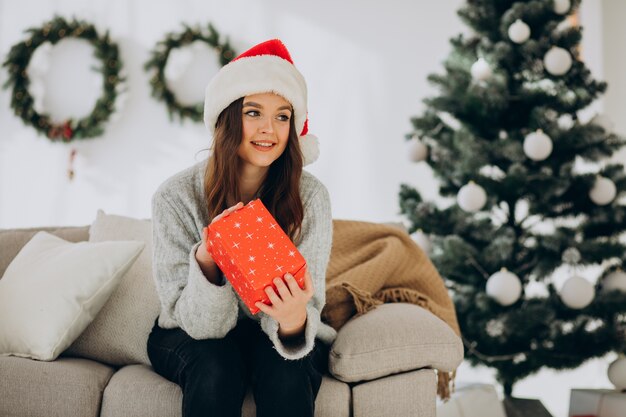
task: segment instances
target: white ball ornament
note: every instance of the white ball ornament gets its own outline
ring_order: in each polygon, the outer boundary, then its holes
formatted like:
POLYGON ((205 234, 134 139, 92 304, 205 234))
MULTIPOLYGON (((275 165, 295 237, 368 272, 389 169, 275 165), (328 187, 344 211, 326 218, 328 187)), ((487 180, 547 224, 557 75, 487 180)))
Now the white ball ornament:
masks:
POLYGON ((567 14, 571 7, 571 5, 570 0, 554 0, 554 3, 553 8, 554 12, 558 14, 563 15, 567 14))
POLYGON ((564 304, 570 308, 575 309, 582 309, 589 305, 593 300, 595 296, 595 290, 592 284, 587 280, 579 276, 572 276, 565 281, 560 291, 560 297, 564 304))
POLYGON ((595 204, 600 205, 606 205, 612 202, 615 197, 617 192, 615 184, 609 178, 598 176, 592 188, 589 193, 589 197, 595 204))
POLYGON ((568 72, 571 67, 572 63, 572 58, 569 52, 565 49, 558 47, 552 47, 544 56, 544 65, 546 69, 550 74, 559 76, 564 74, 568 72))
POLYGON ((423 161, 427 158, 428 154, 428 149, 426 145, 418 137, 414 137, 409 140, 408 147, 408 151, 409 159, 414 162, 418 162, 423 161))
POLYGON ((526 23, 519 19, 517 19, 514 23, 509 26, 508 33, 509 38, 514 42, 518 44, 522 44, 528 40, 531 32, 529 27, 526 23))
POLYGON ((457 203, 465 212, 475 212, 481 210, 486 203, 487 199, 486 192, 480 185, 476 184, 471 180, 469 183, 461 187, 457 195, 457 203))
POLYGON ((432 245, 430 240, 427 234, 426 234, 420 229, 415 232, 411 234, 411 237, 414 242, 427 254, 429 254, 432 248, 432 245))
POLYGON ((523 147, 525 154, 531 159, 537 161, 545 160, 552 152, 553 146, 551 138, 540 129, 527 135, 524 140, 523 147))
POLYGON ((513 304, 520 298, 522 287, 520 279, 513 273, 504 268, 501 269, 501 270, 491 275, 488 280, 486 286, 486 293, 500 304, 504 306, 508 306, 513 304))
POLYGON ((626 356, 621 355, 617 359, 610 364, 608 368, 607 373, 608 378, 611 382, 616 388, 618 390, 622 391, 626 390, 626 356))
POLYGON ((570 114, 563 114, 557 119, 557 123, 560 129, 564 130, 568 130, 572 128, 574 124, 574 120, 570 114))
POLYGON ((602 282, 602 288, 603 292, 606 292, 616 290, 626 293, 626 271, 618 270, 611 273, 604 278, 602 282))
POLYGON ((486 80, 492 76, 492 70, 488 62, 483 58, 479 58, 473 65, 472 63, 471 72, 472 78, 477 81, 482 81, 486 80))

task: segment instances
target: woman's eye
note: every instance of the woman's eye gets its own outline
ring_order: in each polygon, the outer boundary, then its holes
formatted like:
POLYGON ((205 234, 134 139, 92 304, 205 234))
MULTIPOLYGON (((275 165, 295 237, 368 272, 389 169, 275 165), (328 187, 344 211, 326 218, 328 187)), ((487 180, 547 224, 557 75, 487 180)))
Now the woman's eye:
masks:
POLYGON ((252 117, 255 117, 259 115, 259 112, 257 111, 249 111, 244 114, 248 115, 252 117))
POLYGON ((290 117, 286 115, 280 115, 278 116, 281 121, 289 121, 290 119, 290 117))

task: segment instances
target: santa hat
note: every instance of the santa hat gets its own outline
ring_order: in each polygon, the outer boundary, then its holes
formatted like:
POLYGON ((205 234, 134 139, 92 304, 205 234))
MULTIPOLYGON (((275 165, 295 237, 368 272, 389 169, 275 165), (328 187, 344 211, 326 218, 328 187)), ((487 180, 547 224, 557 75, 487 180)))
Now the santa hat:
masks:
POLYGON ((204 109, 204 123, 212 136, 219 114, 233 102, 239 98, 254 94, 272 92, 282 96, 291 103, 294 111, 294 123, 299 136, 300 145, 304 158, 304 166, 313 162, 319 157, 319 147, 317 138, 308 133, 307 104, 307 89, 305 81, 301 73, 297 70, 285 45, 279 39, 272 39, 259 44, 246 51, 221 68, 206 87, 204 109))

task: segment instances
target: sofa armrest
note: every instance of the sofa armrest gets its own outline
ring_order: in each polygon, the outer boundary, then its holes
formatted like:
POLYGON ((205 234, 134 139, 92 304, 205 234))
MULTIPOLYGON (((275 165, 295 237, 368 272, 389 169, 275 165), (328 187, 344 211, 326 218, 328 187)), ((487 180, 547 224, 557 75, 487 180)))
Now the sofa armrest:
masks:
POLYGON ((404 303, 390 303, 381 305, 364 315, 351 319, 339 331, 336 339, 331 348, 329 356, 329 371, 336 378, 345 382, 354 382, 367 381, 394 374, 424 368, 432 368, 444 371, 454 371, 463 360, 463 345, 461 340, 446 323, 426 310, 416 305, 404 303))

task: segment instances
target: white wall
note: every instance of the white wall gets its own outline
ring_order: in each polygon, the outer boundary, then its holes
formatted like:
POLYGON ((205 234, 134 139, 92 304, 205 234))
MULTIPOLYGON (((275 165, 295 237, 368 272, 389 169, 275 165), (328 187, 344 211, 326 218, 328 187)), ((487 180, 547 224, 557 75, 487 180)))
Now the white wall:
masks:
MULTIPOLYGON (((285 0, 242 1, 188 0, 174 1, 120 0, 83 2, 76 0, 15 2, 0 0, 0 55, 4 57, 12 45, 23 38, 23 29, 39 25, 55 13, 88 19, 103 29, 108 28, 120 46, 130 84, 130 95, 119 120, 111 124, 103 137, 65 144, 53 144, 22 124, 9 109, 9 90, 0 92, 0 228, 47 225, 86 224, 92 221, 98 208, 114 213, 142 217, 150 216, 150 196, 165 178, 195 162, 196 152, 209 146, 203 125, 170 123, 164 105, 151 99, 147 75, 142 68, 150 49, 169 31, 179 31, 182 22, 213 22, 220 33, 229 36, 234 47, 241 52, 258 41, 279 36, 290 49, 296 64, 307 80, 309 88, 310 129, 321 141, 321 158, 308 169, 329 187, 335 217, 377 221, 399 220, 397 195, 400 182, 422 183, 425 194, 435 197, 436 191, 427 168, 408 162, 403 135, 411 130, 409 116, 420 112, 422 98, 433 91, 426 83, 427 73, 440 69, 439 64, 448 52, 448 37, 464 29, 453 11, 462 3, 458 0, 432 4, 426 10, 418 4, 397 0, 385 2, 351 0, 298 3, 285 0), (71 183, 65 174, 71 147, 79 150, 75 162, 76 177, 71 183)), ((75 107, 90 108, 95 98, 71 94, 72 87, 78 85, 82 92, 99 94, 100 90, 89 77, 88 53, 79 54, 80 60, 70 53, 59 57, 50 67, 72 69, 62 63, 64 56, 80 63, 71 75, 57 74, 49 78, 48 108, 63 112, 71 101, 75 107)), ((188 82, 202 91, 207 80, 195 79, 188 82)), ((0 72, 0 83, 6 81, 7 75, 4 70, 0 72)), ((207 157, 205 151, 196 158, 207 157)))
MULTIPOLYGON (((0 90, 0 228, 26 227, 46 225, 82 225, 91 223, 99 207, 110 213, 149 218, 151 194, 165 178, 205 157, 208 141, 202 125, 169 123, 165 107, 151 99, 147 75, 142 69, 151 48, 169 31, 180 30, 180 23, 213 22, 220 33, 228 35, 238 52, 262 40, 279 36, 291 50, 295 63, 307 80, 309 88, 310 129, 321 141, 321 159, 308 168, 326 184, 331 194, 334 217, 378 221, 399 220, 397 192, 402 181, 417 185, 426 198, 436 198, 438 188, 426 166, 407 162, 403 136, 411 129, 409 118, 422 112, 421 99, 434 93, 425 78, 430 72, 442 72, 441 62, 449 52, 449 37, 467 31, 455 14, 462 0, 408 2, 400 0, 379 1, 363 0, 296 2, 286 0, 230 1, 202 0, 155 1, 143 0, 100 0, 14 1, 0 0, 0 55, 3 59, 12 45, 23 38, 23 29, 41 24, 55 13, 84 18, 109 31, 119 44, 130 84, 130 96, 118 121, 110 125, 104 136, 67 145, 52 144, 26 127, 9 111, 9 91, 0 90), (78 149, 75 180, 69 182, 65 173, 71 147, 78 149)), ((626 2, 619 0, 585 0, 581 18, 584 25, 583 57, 597 77, 608 81, 610 88, 605 100, 596 102, 592 111, 604 111, 615 121, 618 132, 626 132, 625 106, 620 105, 626 95, 626 60, 623 50, 626 39, 626 30, 621 21, 626 14, 626 2)), ((570 387, 609 386, 605 371, 609 358, 593 361, 573 372, 543 371, 517 385, 515 395, 540 398, 557 417, 565 417, 570 387)), ((63 54, 54 62, 55 74, 51 74, 48 106, 61 114, 70 106, 90 107, 84 94, 72 94, 72 87, 79 86, 81 92, 99 92, 92 82, 84 53, 70 56, 74 61, 83 58, 77 66, 63 66, 63 54), (71 76, 57 70, 79 68, 71 76)), ((463 365, 457 374, 460 381, 492 381, 492 372, 463 365)), ((191 79, 186 87, 203 89, 205 80, 191 79)), ((7 81, 6 71, 0 70, 0 85, 7 81)))

